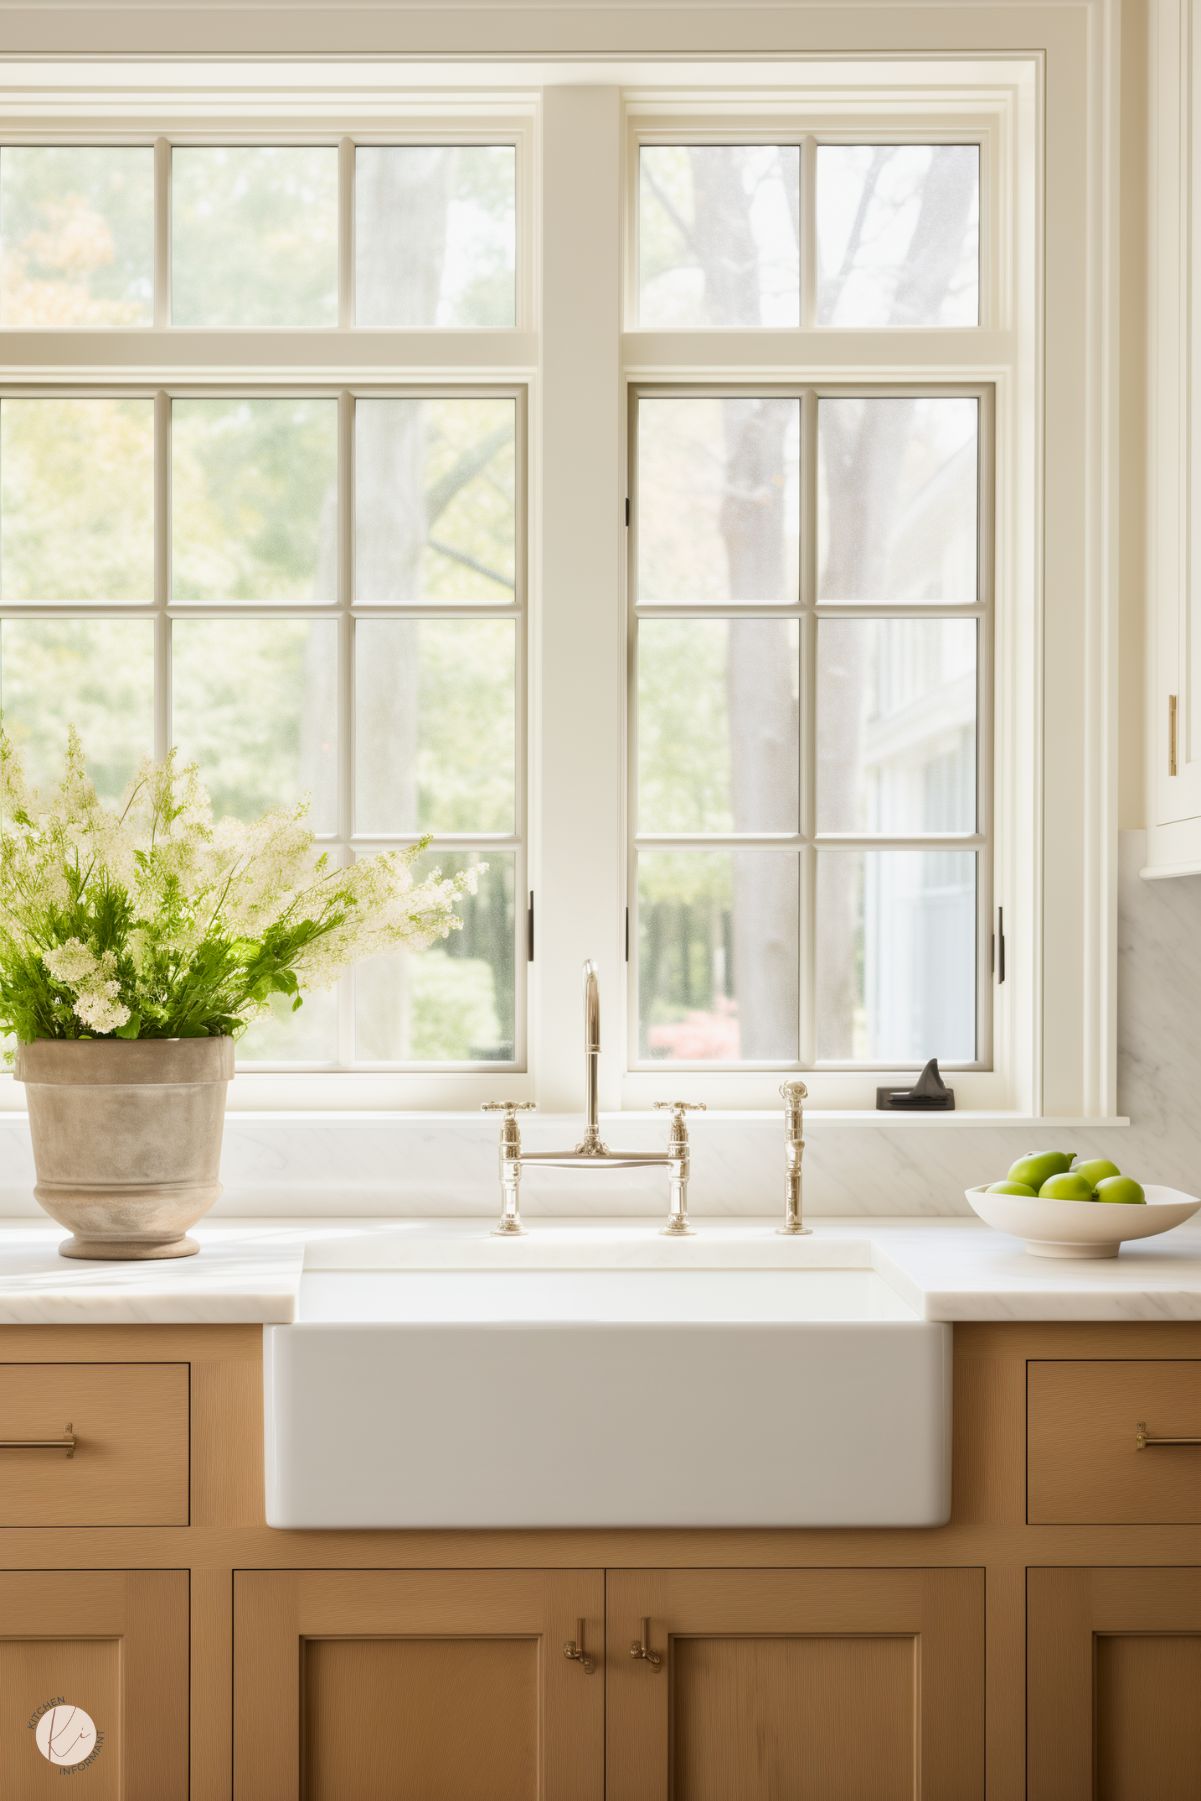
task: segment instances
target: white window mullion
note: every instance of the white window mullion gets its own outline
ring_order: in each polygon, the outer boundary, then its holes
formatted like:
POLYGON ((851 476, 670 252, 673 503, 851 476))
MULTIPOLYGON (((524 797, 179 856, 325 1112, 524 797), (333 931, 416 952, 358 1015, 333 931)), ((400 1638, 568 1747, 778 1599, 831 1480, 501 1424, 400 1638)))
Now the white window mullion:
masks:
POLYGON ((602 1002, 601 1104, 616 1105, 624 1056, 621 1001, 624 970, 622 853, 625 637, 623 605, 623 412, 619 381, 622 110, 618 89, 577 87, 545 90, 542 151, 543 325, 540 394, 540 520, 542 557, 536 604, 541 636, 535 707, 538 751, 538 938, 534 977, 537 1031, 537 1094, 544 1108, 579 1111, 583 1068, 579 999, 582 961, 591 956, 599 966, 602 1002))
MULTIPOLYGON (((351 609, 353 595, 354 471, 353 464, 355 397, 343 389, 338 395, 338 425, 337 674, 338 792, 336 857, 349 859, 354 827, 354 709, 354 621, 351 609)), ((337 1058, 344 1069, 353 1063, 355 1055, 355 975, 352 969, 339 981, 337 996, 337 1058)), ((347 308, 346 274, 343 266, 340 293, 340 312, 347 308)), ((346 219, 342 213, 343 249, 346 242, 346 219)), ((345 205, 346 183, 343 177, 342 198, 345 205)))
POLYGON ((160 137, 154 142, 154 286, 153 321, 156 328, 164 328, 170 323, 170 204, 171 146, 168 139, 160 137))
MULTIPOLYGON (((817 394, 809 388, 801 397, 800 568, 800 666, 798 687, 799 823, 801 838, 799 882, 799 1051, 802 1068, 815 1064, 817 1044, 816 925, 817 868, 816 835, 816 701, 817 625, 815 603, 817 588, 817 394)), ((802 151, 802 206, 810 217, 814 158, 812 142, 807 142, 802 151)), ((802 273, 812 268, 812 230, 802 232, 802 273)), ((802 289, 802 307, 812 304, 814 288, 807 282, 802 289)))
POLYGON ((154 395, 154 551, 154 691, 153 736, 154 755, 157 761, 165 757, 172 742, 171 620, 169 610, 170 588, 170 517, 171 495, 170 470, 171 397, 166 391, 160 390, 154 395))
POLYGON ((338 145, 338 225, 339 247, 338 324, 342 330, 354 326, 355 310, 355 226, 354 203, 355 181, 355 142, 349 138, 343 138, 338 145))

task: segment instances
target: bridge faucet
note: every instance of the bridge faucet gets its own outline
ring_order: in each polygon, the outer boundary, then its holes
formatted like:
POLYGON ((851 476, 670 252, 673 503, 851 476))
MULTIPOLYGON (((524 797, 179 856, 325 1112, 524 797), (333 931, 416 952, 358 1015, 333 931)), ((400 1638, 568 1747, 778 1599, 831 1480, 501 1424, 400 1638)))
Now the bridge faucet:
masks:
POLYGON ((509 1101, 485 1102, 483 1109, 503 1114, 499 1145, 502 1204, 495 1235, 520 1235, 524 1230, 520 1215, 520 1186, 523 1167, 534 1165, 555 1168, 626 1169, 655 1166, 666 1167, 670 1181, 670 1205, 662 1233, 671 1236, 691 1235, 687 1206, 690 1158, 686 1113, 704 1109, 704 1104, 681 1101, 655 1103, 656 1109, 671 1112, 668 1148, 663 1153, 610 1151, 599 1136, 599 1102, 600 1006, 597 966, 589 959, 583 968, 584 1047, 585 1051, 585 1133, 573 1151, 527 1152, 522 1146, 517 1114, 533 1110, 534 1103, 509 1101))

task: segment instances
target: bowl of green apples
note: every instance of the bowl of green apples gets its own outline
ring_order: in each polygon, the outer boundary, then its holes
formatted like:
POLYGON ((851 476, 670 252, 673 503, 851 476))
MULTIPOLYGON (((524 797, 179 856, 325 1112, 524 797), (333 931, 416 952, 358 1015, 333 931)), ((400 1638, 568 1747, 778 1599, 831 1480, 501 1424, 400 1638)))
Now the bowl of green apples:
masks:
POLYGON ((1058 1258, 1105 1258, 1117 1256, 1122 1242, 1156 1235, 1183 1223, 1201 1209, 1201 1199, 1167 1187, 1140 1184, 1107 1159, 1074 1157, 1071 1153, 1052 1151, 1027 1154, 1013 1163, 1004 1179, 965 1190, 965 1197, 977 1215, 993 1227, 1022 1239, 1029 1254, 1058 1258))

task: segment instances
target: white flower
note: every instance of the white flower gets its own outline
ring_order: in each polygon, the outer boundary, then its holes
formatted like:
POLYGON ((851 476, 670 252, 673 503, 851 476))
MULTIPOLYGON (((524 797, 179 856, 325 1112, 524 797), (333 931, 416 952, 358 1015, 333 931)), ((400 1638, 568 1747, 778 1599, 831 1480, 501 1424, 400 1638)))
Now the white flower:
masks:
POLYGON ((67 986, 78 987, 99 970, 99 961, 93 952, 76 937, 71 937, 59 946, 43 952, 42 960, 53 978, 67 986))
POLYGON ((83 1023, 98 1033, 109 1033, 124 1025, 130 1017, 130 1009, 119 1000, 119 984, 114 980, 102 982, 79 993, 74 1004, 74 1012, 83 1023))

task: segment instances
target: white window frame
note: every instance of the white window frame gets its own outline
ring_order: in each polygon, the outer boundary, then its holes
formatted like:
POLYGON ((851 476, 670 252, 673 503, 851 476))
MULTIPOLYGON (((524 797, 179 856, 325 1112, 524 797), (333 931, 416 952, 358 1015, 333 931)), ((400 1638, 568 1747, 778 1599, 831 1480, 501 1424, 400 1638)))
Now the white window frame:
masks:
MULTIPOLYGON (((624 440, 628 386, 696 373, 695 335, 622 329, 632 268, 621 241, 631 133, 657 118, 678 138, 682 121, 757 117, 765 135, 783 124, 829 130, 848 100, 886 136, 989 133, 995 236, 982 258, 995 271, 1001 311, 975 328, 915 332, 902 357, 872 334, 797 332, 721 333, 703 367, 726 382, 965 379, 993 385, 997 454, 996 762, 1005 769, 994 827, 1005 886, 1010 976, 996 1023, 997 1069, 958 1076, 960 1116, 1094 1118, 1114 1114, 1116 461, 1117 7, 1104 0, 1029 10, 971 0, 955 9, 865 11, 818 3, 774 10, 750 27, 744 10, 718 6, 671 15, 676 61, 639 61, 629 9, 571 8, 533 44, 529 16, 503 6, 473 15, 470 47, 434 9, 406 14, 404 30, 373 14, 373 59, 352 32, 340 64, 39 63, 45 15, 14 14, 12 42, 32 59, 7 65, 0 91, 2 135, 82 142, 170 127, 218 141, 247 130, 275 142, 374 132, 378 141, 465 140, 467 116, 494 142, 503 117, 521 134, 519 207, 532 272, 513 333, 346 333, 258 333, 269 366, 299 379, 524 382, 530 395, 530 864, 539 928, 530 985, 531 1063, 526 1074, 465 1078, 355 1074, 238 1076, 232 1099, 238 1109, 462 1109, 505 1092, 566 1114, 580 1108, 579 963, 589 954, 600 963, 604 1006, 601 1106, 641 1108, 677 1089, 733 1110, 779 1106, 763 1076, 629 1075, 624 1038, 624 440), (1044 668, 1071 671, 1053 709, 1043 710, 1044 668), (433 54, 397 67, 385 58, 418 40, 433 54), (872 60, 886 16, 889 61, 872 60)), ((145 340, 139 379, 235 378, 231 357, 174 330, 145 340)), ((5 333, 0 380, 55 382, 64 370, 53 332, 5 333)), ((201 51, 160 16, 135 45, 99 14, 83 28, 77 53, 201 51)), ((864 1083, 823 1071, 810 1107, 858 1118, 864 1083)), ((249 8, 205 25, 204 46, 235 56, 257 29, 249 8)), ((91 334, 91 377, 113 380, 112 335, 91 334)))
MULTIPOLYGON (((869 330, 815 326, 813 232, 802 243, 802 326, 788 330, 642 331, 637 324, 636 234, 626 233, 624 296, 627 396, 649 391, 969 392, 980 397, 981 508, 979 542, 982 608, 978 663, 981 879, 977 940, 977 1060, 965 1066, 950 1065, 959 1105, 997 1112, 1027 1105, 1016 1046, 1021 982, 1014 977, 1013 945, 1032 942, 1031 874, 1016 851, 1034 837, 1037 767, 1022 742, 1020 693, 1013 666, 992 660, 993 634, 1011 633, 1035 594, 1036 571, 1002 555, 992 521, 1038 505, 1015 464, 1014 405, 1035 409, 1033 356, 1020 327, 1022 270, 1006 254, 1023 207, 1022 185, 1033 173, 1015 125, 1012 106, 962 88, 960 79, 925 97, 919 122, 891 96, 798 94, 786 109, 775 95, 768 108, 744 108, 734 126, 729 99, 700 110, 694 100, 665 117, 661 102, 627 101, 624 153, 627 218, 636 220, 638 153, 643 144, 785 142, 801 149, 802 210, 811 218, 818 142, 975 143, 980 153, 980 316, 976 327, 869 330), (996 905, 1004 908, 1007 980, 994 980, 996 905)), ((778 1070, 656 1067, 636 1060, 636 981, 633 955, 627 969, 628 1064, 621 1086, 621 1104, 638 1108, 685 1091, 715 1106, 758 1110, 774 1104, 778 1070)), ((912 1067, 848 1068, 799 1064, 817 1109, 871 1111, 877 1086, 911 1081, 912 1067)), ((630 944, 636 944, 633 818, 626 838, 630 944)), ((811 894, 802 886, 801 931, 812 930, 811 894)))
POLYGON ((197 129, 193 122, 160 121, 162 129, 57 127, 4 131, 4 144, 136 145, 153 149, 155 234, 153 325, 123 328, 1 329, 0 358, 9 345, 8 367, 37 371, 35 381, 0 380, 0 397, 136 397, 154 402, 155 593, 150 603, 14 604, 4 611, 20 618, 143 618, 154 625, 154 755, 162 757, 171 743, 170 638, 175 620, 297 618, 331 621, 337 632, 338 816, 335 832, 318 834, 322 847, 341 857, 414 843, 419 833, 355 833, 353 815, 354 716, 353 621, 404 617, 512 618, 515 631, 515 814, 512 834, 437 834, 432 851, 499 851, 514 858, 514 1057, 494 1065, 354 1060, 354 971, 338 985, 337 1065, 259 1060, 240 1067, 234 1088, 261 1106, 326 1105, 348 1081, 360 1106, 408 1099, 433 1107, 460 1105, 470 1095, 496 1096, 527 1080, 529 1031, 526 982, 528 869, 529 363, 536 293, 533 271, 533 112, 495 114, 486 102, 454 116, 403 117, 386 130, 350 125, 333 134, 325 119, 266 123, 237 114, 225 128, 197 129), (327 398, 337 407, 339 508, 336 597, 328 603, 267 604, 175 602, 170 591, 169 513, 171 404, 174 398, 327 398), (353 569, 354 406, 357 398, 510 397, 516 422, 515 594, 512 607, 355 604, 353 569), (331 327, 254 329, 173 327, 169 318, 171 153, 174 147, 284 145, 327 146, 338 155, 338 322, 331 327), (512 144, 516 163, 515 327, 496 330, 367 331, 354 326, 354 186, 357 145, 512 144))

